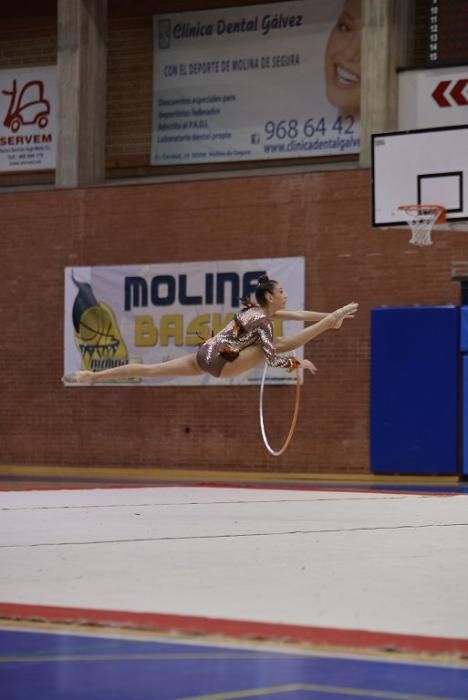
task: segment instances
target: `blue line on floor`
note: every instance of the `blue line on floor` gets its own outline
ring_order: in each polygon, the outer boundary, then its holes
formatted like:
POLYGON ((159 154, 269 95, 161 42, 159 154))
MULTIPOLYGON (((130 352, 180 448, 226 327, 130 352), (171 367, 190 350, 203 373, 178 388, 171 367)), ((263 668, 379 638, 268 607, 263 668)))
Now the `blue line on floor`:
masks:
POLYGON ((240 646, 211 646, 185 642, 170 642, 80 634, 0 629, 0 684, 2 700, 63 700, 95 700, 100 699, 123 700, 176 700, 214 696, 220 700, 254 699, 293 700, 380 698, 384 700, 449 699, 462 700, 468 698, 468 668, 448 659, 445 665, 418 664, 411 661, 386 661, 369 658, 293 653, 283 649, 252 648, 240 646))

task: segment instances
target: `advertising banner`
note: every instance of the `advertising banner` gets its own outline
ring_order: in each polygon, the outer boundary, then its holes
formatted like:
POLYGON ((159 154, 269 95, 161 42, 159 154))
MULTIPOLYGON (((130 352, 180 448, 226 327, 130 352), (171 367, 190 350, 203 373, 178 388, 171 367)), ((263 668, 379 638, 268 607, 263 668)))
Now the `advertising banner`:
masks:
MULTIPOLYGON (((222 329, 240 308, 240 296, 251 297, 261 274, 267 274, 283 286, 288 295, 288 309, 304 309, 304 257, 283 258, 104 267, 65 268, 65 333, 64 372, 68 373, 82 369, 97 371, 133 362, 148 364, 158 363, 196 352, 202 342, 222 329)), ((262 364, 250 373, 227 380, 217 379, 209 375, 124 381, 128 384, 143 385, 171 385, 244 384, 260 383, 263 368, 262 364)), ((267 377, 268 382, 282 384, 296 382, 295 374, 279 369, 270 368, 267 377)), ((275 335, 283 335, 300 330, 301 325, 296 322, 275 322, 275 335)), ((295 352, 299 359, 303 357, 301 348, 295 352)), ((104 382, 96 386, 109 386, 104 382)))
POLYGON ((154 16, 154 68, 152 164, 160 165, 272 159, 354 154, 360 151, 359 109, 360 101, 361 0, 296 0, 288 2, 154 16))
POLYGON ((57 92, 56 83, 56 66, 47 66, 34 68, 0 70, 0 172, 55 169, 57 92))

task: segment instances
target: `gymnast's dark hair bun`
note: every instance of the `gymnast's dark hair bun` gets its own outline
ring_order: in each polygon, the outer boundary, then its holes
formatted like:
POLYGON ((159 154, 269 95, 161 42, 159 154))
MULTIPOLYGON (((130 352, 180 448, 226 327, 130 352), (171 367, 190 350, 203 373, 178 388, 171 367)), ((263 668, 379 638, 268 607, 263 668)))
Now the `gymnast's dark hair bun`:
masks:
POLYGON ((259 277, 257 286, 255 291, 255 295, 257 302, 260 306, 266 306, 268 302, 267 297, 268 293, 272 294, 274 292, 275 286, 278 283, 274 280, 271 280, 268 276, 264 274, 259 277))

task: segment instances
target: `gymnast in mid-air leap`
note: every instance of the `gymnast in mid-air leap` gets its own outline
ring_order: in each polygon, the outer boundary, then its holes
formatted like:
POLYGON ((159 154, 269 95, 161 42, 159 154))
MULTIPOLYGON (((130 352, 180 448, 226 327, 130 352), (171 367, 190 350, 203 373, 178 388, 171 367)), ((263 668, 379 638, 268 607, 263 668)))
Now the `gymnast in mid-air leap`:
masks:
POLYGON ((257 306, 244 298, 243 307, 229 324, 217 334, 203 343, 195 353, 161 363, 144 365, 133 363, 97 372, 79 371, 66 374, 63 378, 64 384, 79 383, 93 383, 140 377, 194 376, 208 373, 215 377, 230 378, 249 371, 266 360, 270 366, 286 368, 289 372, 300 366, 314 373, 318 370, 311 361, 306 359, 299 361, 293 356, 283 355, 304 345, 328 329, 340 327, 344 319, 353 317, 358 309, 358 303, 351 303, 329 314, 306 311, 286 311, 287 294, 279 283, 262 274, 255 291, 257 306), (310 326, 292 335, 273 339, 273 318, 314 322, 310 326))

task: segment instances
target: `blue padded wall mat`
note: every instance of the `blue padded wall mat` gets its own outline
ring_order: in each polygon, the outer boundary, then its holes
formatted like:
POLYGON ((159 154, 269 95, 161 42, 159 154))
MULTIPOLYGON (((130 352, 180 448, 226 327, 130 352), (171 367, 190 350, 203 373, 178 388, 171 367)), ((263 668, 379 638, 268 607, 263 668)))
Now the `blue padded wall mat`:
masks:
POLYGON ((371 311, 371 391, 370 424, 371 468, 373 473, 396 474, 458 474, 458 442, 459 308, 451 306, 437 307, 382 308, 371 311))
POLYGON ((460 309, 460 351, 463 353, 468 353, 468 306, 462 306, 460 309))
POLYGON ((468 355, 463 355, 462 360, 462 437, 462 472, 464 475, 468 475, 468 355))

